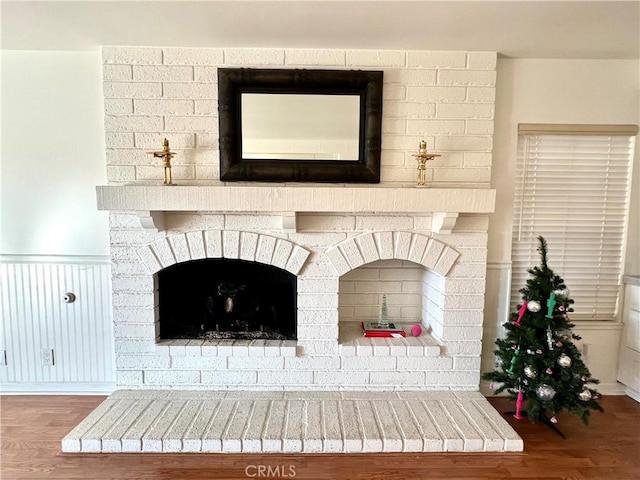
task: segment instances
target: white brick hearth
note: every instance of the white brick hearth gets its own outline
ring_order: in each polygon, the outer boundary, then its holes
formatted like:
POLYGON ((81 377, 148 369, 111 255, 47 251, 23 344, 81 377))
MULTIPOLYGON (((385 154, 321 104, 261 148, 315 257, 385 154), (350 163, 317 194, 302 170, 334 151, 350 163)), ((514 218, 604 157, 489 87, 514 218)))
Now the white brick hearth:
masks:
POLYGON ((521 439, 482 395, 476 392, 413 392, 391 393, 353 392, 259 392, 119 391, 113 394, 62 440, 62 452, 105 453, 134 452, 157 453, 360 453, 383 452, 474 452, 522 451, 523 444, 521 439))

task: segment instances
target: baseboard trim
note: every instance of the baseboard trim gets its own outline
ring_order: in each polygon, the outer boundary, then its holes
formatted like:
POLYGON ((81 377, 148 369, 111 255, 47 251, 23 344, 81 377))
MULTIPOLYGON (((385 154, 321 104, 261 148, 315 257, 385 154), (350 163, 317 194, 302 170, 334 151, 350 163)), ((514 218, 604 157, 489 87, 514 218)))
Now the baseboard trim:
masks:
POLYGON ((105 395, 109 395, 116 390, 116 383, 78 383, 52 382, 50 383, 5 383, 0 386, 0 394, 5 395, 105 395))
POLYGON ((618 382, 602 382, 594 387, 603 395, 608 395, 615 396, 626 395, 625 389, 624 385, 618 382))
POLYGON ((636 391, 636 390, 626 386, 625 390, 625 394, 637 402, 640 403, 640 392, 636 391))

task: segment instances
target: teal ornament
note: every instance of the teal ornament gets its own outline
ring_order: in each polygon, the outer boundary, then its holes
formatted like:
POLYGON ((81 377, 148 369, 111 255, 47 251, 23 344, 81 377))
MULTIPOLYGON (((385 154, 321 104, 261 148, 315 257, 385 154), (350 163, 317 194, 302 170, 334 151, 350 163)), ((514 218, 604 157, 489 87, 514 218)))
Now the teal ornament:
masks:
POLYGON ((545 317, 551 319, 553 318, 553 312, 556 302, 556 297, 555 293, 552 292, 547 302, 548 311, 545 317))
POLYGON ((519 347, 516 347, 514 354, 511 360, 510 365, 507 371, 508 374, 512 376, 513 372, 517 358, 519 354, 519 347))

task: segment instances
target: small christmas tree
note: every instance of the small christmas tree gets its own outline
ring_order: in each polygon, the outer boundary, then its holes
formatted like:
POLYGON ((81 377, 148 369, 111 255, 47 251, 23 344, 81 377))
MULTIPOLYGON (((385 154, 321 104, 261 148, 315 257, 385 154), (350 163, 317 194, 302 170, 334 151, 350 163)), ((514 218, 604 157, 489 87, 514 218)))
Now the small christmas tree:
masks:
POLYGON ((387 306, 386 294, 383 294, 382 299, 380 315, 378 322, 378 325, 388 327, 389 325, 388 307, 387 306))
POLYGON ((572 340, 580 340, 579 336, 572 333, 573 324, 569 322, 568 313, 572 312, 570 294, 563 280, 547 266, 547 243, 543 237, 538 237, 541 265, 527 270, 530 275, 525 287, 520 290, 523 300, 517 311, 512 313, 509 321, 503 325, 507 333, 505 338, 496 340, 497 349, 494 353, 498 360, 498 370, 484 374, 483 378, 500 384, 495 393, 507 391, 510 399, 516 402, 515 417, 519 419, 525 413, 531 421, 540 420, 557 424, 556 416, 563 408, 579 417, 587 425, 591 409, 604 411, 596 400, 602 396, 589 385, 600 383, 591 376, 572 340))

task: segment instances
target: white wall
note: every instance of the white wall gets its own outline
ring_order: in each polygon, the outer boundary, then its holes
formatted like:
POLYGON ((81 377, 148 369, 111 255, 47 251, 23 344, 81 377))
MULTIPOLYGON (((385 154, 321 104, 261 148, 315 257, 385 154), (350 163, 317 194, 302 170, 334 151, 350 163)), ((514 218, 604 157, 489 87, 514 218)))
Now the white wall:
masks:
MULTIPOLYGON (((487 306, 485 313, 483 348, 483 371, 492 370, 494 339, 502 334, 501 324, 506 321, 510 276, 508 271, 510 263, 514 181, 518 123, 580 123, 603 124, 640 124, 639 62, 635 60, 554 60, 532 59, 499 59, 497 67, 495 132, 492 171, 492 186, 497 189, 496 211, 490 217, 487 286, 487 306)), ((632 193, 625 274, 636 274, 640 269, 640 250, 638 246, 640 210, 638 168, 639 163, 638 142, 636 146, 635 172, 632 193)), ((591 362, 595 364, 599 354, 604 358, 618 351, 619 333, 611 336, 613 344, 590 350, 591 362)), ((616 382, 614 378, 602 378, 602 382, 616 382)))
POLYGON ((114 385, 114 354, 111 311, 108 213, 97 211, 95 186, 106 183, 102 88, 101 56, 99 52, 52 52, 0 51, 1 78, 0 246, 0 350, 5 351, 7 364, 0 367, 0 380, 3 392, 110 392, 114 385), (54 366, 44 366, 41 349, 54 350, 54 366), (76 303, 65 304, 62 298, 67 291, 77 296, 76 303))
POLYGON ((108 255, 108 214, 96 210, 95 185, 106 183, 102 88, 101 58, 99 52, 46 52, 2 51, 0 55, 2 70, 2 128, 0 201, 1 207, 1 225, 0 254, 29 255, 108 255))

